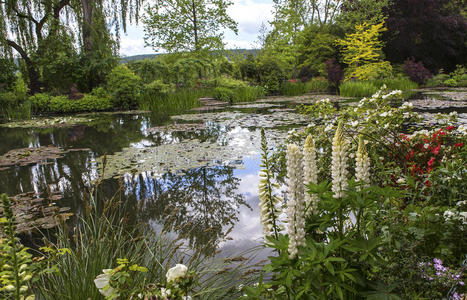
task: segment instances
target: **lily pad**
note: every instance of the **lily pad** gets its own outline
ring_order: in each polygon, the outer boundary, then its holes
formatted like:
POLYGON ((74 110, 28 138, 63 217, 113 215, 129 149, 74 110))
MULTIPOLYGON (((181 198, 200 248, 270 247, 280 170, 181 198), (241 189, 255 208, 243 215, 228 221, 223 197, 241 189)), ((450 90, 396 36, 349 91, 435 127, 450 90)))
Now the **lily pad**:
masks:
MULTIPOLYGON (((102 156, 99 160, 99 173, 102 178, 107 178, 118 177, 125 174, 136 174, 147 172, 157 176, 169 172, 180 174, 185 170, 206 166, 223 165, 228 165, 242 168, 242 159, 247 156, 257 155, 260 148, 260 129, 251 130, 238 126, 219 135, 215 141, 203 141, 196 139, 187 139, 174 143, 159 145, 159 146, 148 144, 144 147, 128 147, 112 155, 107 155, 106 160, 105 172, 103 172, 102 165, 102 156)), ((269 129, 267 132, 268 142, 270 146, 276 145, 285 139, 287 135, 287 130, 269 129)))
MULTIPOLYGON (((56 205, 55 201, 61 200, 64 197, 59 193, 55 193, 45 198, 43 198, 33 192, 28 192, 26 193, 22 193, 10 198, 12 203, 12 208, 17 224, 17 231, 20 233, 27 233, 39 229, 49 229, 58 226, 60 223, 65 221, 73 215, 70 211, 70 207, 60 207, 56 205)), ((0 206, 0 216, 4 215, 1 207, 0 206)))
POLYGON ((0 127, 13 128, 52 128, 69 127, 74 125, 87 123, 93 121, 93 119, 89 117, 79 116, 63 116, 65 117, 41 118, 33 119, 29 120, 19 121, 12 122, 0 124, 0 127))
POLYGON ((309 121, 308 117, 298 113, 286 111, 284 112, 278 112, 271 114, 246 113, 234 111, 235 112, 227 111, 222 112, 216 112, 197 114, 189 114, 172 116, 172 119, 177 120, 182 120, 188 122, 192 122, 196 121, 201 122, 206 122, 221 123, 226 126, 235 127, 233 126, 250 127, 255 127, 272 128, 280 126, 295 125, 304 125, 309 121))
POLYGON ((205 129, 207 128, 205 124, 203 123, 174 123, 176 124, 171 124, 164 126, 159 126, 146 129, 146 133, 150 133, 163 132, 167 133, 176 132, 191 132, 200 130, 205 129))
POLYGON ((38 163, 44 164, 51 160, 62 158, 63 154, 76 151, 87 151, 90 149, 73 149, 65 150, 52 146, 42 146, 44 147, 30 148, 26 148, 14 149, 1 156, 0 157, 0 168, 5 169, 14 166, 25 166, 38 163))

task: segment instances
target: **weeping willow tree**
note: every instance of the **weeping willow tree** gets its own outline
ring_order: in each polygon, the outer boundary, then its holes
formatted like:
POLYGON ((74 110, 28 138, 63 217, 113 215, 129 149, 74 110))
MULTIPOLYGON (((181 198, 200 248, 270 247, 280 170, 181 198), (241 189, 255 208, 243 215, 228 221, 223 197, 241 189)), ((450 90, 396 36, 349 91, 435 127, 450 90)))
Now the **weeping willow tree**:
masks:
MULTIPOLYGON (((137 22, 141 4, 143 0, 0 0, 0 50, 3 56, 11 57, 16 54, 20 56, 25 65, 26 73, 29 83, 30 93, 37 93, 43 85, 41 78, 42 74, 41 65, 45 56, 53 53, 59 42, 65 39, 71 39, 71 44, 79 54, 88 58, 88 63, 94 60, 111 56, 116 54, 120 29, 126 30, 127 22, 137 22)), ((83 73, 94 74, 96 68, 92 66, 83 73)))

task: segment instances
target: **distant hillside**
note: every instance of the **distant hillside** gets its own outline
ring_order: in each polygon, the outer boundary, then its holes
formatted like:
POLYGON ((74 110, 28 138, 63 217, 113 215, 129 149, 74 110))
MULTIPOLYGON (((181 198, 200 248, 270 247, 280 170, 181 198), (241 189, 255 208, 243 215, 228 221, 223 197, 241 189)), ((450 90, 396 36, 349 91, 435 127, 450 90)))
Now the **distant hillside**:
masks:
MULTIPOLYGON (((120 63, 126 63, 131 61, 135 61, 147 59, 151 59, 164 54, 157 53, 155 54, 146 54, 130 56, 122 57, 120 59, 120 63)), ((249 54, 256 56, 259 50, 260 49, 230 49, 226 50, 226 55, 229 59, 229 52, 240 53, 244 53, 245 56, 249 54)))

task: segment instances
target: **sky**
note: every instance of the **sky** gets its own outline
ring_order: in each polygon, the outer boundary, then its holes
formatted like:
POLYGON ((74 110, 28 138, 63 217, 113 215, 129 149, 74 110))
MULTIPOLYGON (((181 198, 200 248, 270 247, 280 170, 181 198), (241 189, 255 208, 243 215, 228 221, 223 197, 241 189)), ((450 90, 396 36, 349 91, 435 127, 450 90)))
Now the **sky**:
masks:
MULTIPOLYGON (((233 0, 233 5, 228 8, 228 13, 238 24, 238 35, 230 31, 224 31, 224 40, 227 49, 242 48, 254 48, 259 34, 259 29, 262 23, 268 24, 273 18, 272 11, 273 5, 272 0, 233 0)), ((124 32, 121 36, 120 54, 123 56, 129 56, 143 54, 152 54, 158 52, 149 47, 145 47, 143 38, 144 34, 143 25, 141 24, 128 26, 126 35, 124 32)))

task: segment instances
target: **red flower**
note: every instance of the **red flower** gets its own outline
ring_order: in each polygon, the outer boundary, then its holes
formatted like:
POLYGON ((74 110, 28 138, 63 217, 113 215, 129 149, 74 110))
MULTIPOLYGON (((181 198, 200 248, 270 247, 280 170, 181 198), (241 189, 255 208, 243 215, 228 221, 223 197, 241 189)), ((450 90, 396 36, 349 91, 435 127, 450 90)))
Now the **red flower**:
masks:
POLYGON ((463 142, 459 142, 459 143, 454 144, 454 147, 463 147, 463 142))
POLYGON ((424 186, 431 187, 432 183, 428 180, 426 180, 424 184, 426 185, 424 186))
POLYGON ((451 126, 453 125, 446 127, 446 130, 451 131, 449 130, 455 129, 455 126, 451 126))
POLYGON ((428 166, 431 167, 435 161, 435 157, 431 157, 431 158, 428 162, 428 166))
POLYGON ((435 147, 432 152, 434 153, 432 154, 438 155, 439 151, 441 147, 440 145, 439 145, 435 147))

